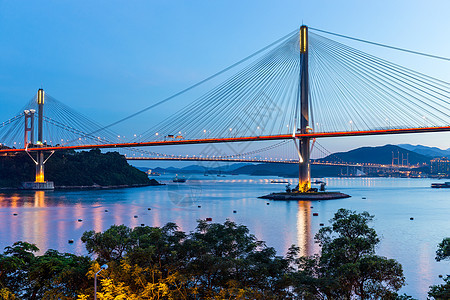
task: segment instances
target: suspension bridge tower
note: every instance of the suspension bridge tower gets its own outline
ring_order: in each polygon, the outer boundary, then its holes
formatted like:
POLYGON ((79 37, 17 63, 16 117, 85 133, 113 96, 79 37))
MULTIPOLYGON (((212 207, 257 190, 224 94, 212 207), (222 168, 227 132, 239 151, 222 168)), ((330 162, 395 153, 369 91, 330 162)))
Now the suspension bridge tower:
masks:
POLYGON ((29 147, 37 147, 42 148, 44 147, 43 130, 43 118, 44 110, 45 94, 43 89, 39 89, 37 94, 38 116, 38 140, 34 144, 34 120, 35 110, 24 110, 25 118, 25 147, 27 153, 36 165, 36 173, 34 182, 23 182, 21 187, 25 189, 40 190, 50 190, 54 189, 54 183, 50 181, 45 181, 44 170, 44 165, 47 160, 53 153, 44 160, 44 150, 40 150, 36 151, 36 159, 33 158, 32 154, 28 151, 29 147), (28 140, 28 132, 30 132, 31 140, 28 140), (28 121, 28 120, 30 120, 30 127, 28 121))
MULTIPOLYGON (((309 133, 311 129, 309 126, 309 85, 308 62, 308 27, 304 25, 300 29, 300 36, 299 40, 300 52, 300 90, 299 94, 300 98, 300 133, 303 134, 309 133)), ((310 138, 306 137, 301 137, 299 141, 299 150, 300 154, 299 169, 299 192, 305 192, 309 191, 311 187, 310 166, 310 138)))

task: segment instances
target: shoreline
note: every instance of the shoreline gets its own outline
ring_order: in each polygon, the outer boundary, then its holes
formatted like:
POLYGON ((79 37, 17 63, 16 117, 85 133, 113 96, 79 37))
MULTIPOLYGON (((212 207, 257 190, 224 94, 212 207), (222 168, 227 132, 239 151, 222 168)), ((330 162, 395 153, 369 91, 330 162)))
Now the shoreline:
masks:
MULTIPOLYGON (((163 186, 167 184, 162 184, 158 182, 158 184, 153 183, 143 184, 134 184, 114 185, 102 186, 98 185, 84 186, 55 186, 54 190, 101 190, 114 189, 131 188, 135 188, 151 186, 163 186)), ((0 187, 0 191, 35 191, 37 190, 26 189, 14 187, 0 187)))

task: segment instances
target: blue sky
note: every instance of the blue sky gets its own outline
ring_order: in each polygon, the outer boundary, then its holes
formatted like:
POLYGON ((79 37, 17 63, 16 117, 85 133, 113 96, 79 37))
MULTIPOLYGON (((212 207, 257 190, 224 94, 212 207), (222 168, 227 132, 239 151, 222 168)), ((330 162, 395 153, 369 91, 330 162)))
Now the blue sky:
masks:
MULTIPOLYGON (((104 124, 117 120, 191 85, 250 54, 300 26, 303 22, 309 26, 409 49, 450 57, 450 41, 448 37, 450 1, 434 1, 326 1, 322 0, 310 1, 123 1, 6 1, 0 0, 0 121, 5 120, 14 115, 34 94, 41 86, 54 97, 82 113, 104 124)), ((364 137, 349 139, 330 139, 320 142, 331 151, 346 150, 364 145, 380 145, 388 143, 417 143, 445 148, 450 147, 449 133, 384 137, 364 137)), ((373 53, 420 71, 450 82, 449 63, 372 48, 373 53)), ((158 118, 158 112, 152 111, 133 122, 114 128, 118 132, 129 132, 138 128, 147 129, 146 121, 158 118)))

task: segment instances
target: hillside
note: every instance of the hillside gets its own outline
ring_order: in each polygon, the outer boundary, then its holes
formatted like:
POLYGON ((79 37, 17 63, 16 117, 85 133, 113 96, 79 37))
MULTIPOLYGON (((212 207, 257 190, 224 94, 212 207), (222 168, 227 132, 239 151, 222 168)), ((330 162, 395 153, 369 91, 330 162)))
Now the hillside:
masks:
POLYGON ((403 148, 395 145, 384 145, 386 146, 370 147, 365 147, 359 148, 345 152, 340 152, 332 154, 324 158, 316 160, 319 161, 331 161, 335 162, 358 163, 392 164, 392 158, 393 152, 396 157, 400 154, 400 160, 402 157, 402 153, 404 158, 408 157, 408 161, 411 165, 429 163, 432 157, 423 155, 403 148))
MULTIPOLYGON (((129 165, 124 156, 116 152, 103 153, 97 149, 79 152, 71 151, 62 151, 56 152, 48 161, 45 166, 45 172, 46 180, 53 181, 56 187, 61 186, 92 186, 96 185, 103 186, 134 185, 153 185, 158 184, 154 181, 150 181, 145 173, 129 165)), ((8 187, 15 188, 20 186, 21 182, 26 181, 34 181, 35 171, 35 165, 31 159, 25 154, 19 154, 15 156, 0 157, 0 187, 8 187)))
MULTIPOLYGON (((352 163, 392 164, 392 153, 396 155, 404 158, 408 157, 409 164, 429 164, 432 157, 416 153, 394 145, 387 145, 375 147, 364 147, 344 152, 335 153, 316 161, 326 161, 352 163)), ((209 173, 216 174, 219 170, 223 173, 243 174, 257 176, 263 176, 298 177, 298 164, 268 163, 260 163, 258 164, 232 164, 227 166, 228 170, 223 166, 219 168, 205 168, 194 165, 182 168, 152 168, 155 172, 164 173, 209 173)), ((342 166, 337 166, 311 165, 311 175, 316 178, 321 177, 328 177, 339 176, 342 172, 342 166)), ((423 172, 428 173, 428 167, 424 167, 423 172)))
POLYGON ((434 157, 450 157, 450 148, 448 149, 441 149, 437 147, 432 147, 420 145, 400 144, 398 146, 407 150, 420 154, 427 156, 434 157))

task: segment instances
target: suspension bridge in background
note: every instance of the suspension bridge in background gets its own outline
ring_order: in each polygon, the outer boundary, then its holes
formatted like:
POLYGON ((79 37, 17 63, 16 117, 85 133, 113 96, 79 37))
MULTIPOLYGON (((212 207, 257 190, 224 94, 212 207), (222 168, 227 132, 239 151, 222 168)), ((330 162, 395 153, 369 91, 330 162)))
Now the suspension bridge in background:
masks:
MULTIPOLYGON (((299 180, 298 193, 310 190, 310 164, 350 166, 365 165, 341 162, 310 161, 312 151, 321 152, 323 157, 330 153, 318 143, 317 139, 324 138, 438 132, 450 131, 450 83, 438 79, 374 56, 335 40, 339 38, 386 46, 303 26, 294 31, 238 62, 176 94, 153 104, 127 117, 105 126, 99 124, 45 93, 42 89, 13 117, 0 124, 0 156, 12 155, 22 152, 27 153, 36 165, 36 176, 35 187, 49 187, 44 175, 44 165, 54 151, 91 149, 95 148, 120 150, 129 160, 174 160, 197 161, 299 163, 299 180), (112 128, 148 111, 160 109, 183 96, 183 108, 146 128, 142 125, 142 133, 133 135, 127 139, 112 128), (209 148, 198 150, 198 154, 185 154, 188 148, 179 146, 193 145, 188 151, 196 151, 196 145, 203 145, 209 148), (192 92, 216 80, 221 81, 196 94, 192 92), (155 147, 171 150, 158 152, 147 150, 155 147), (246 145, 225 147, 220 145, 246 145)), ((449 61, 449 59, 397 48, 390 48, 449 61)))

